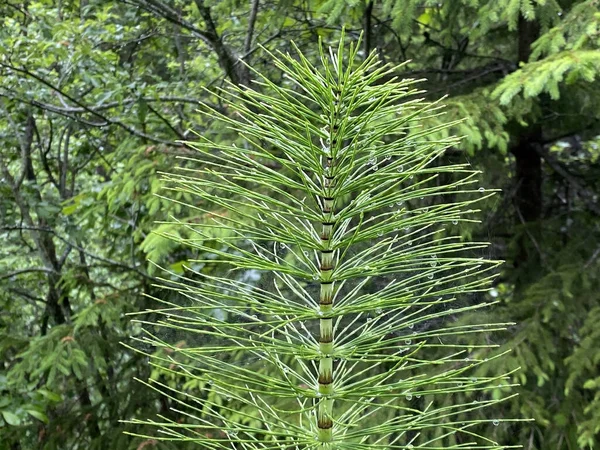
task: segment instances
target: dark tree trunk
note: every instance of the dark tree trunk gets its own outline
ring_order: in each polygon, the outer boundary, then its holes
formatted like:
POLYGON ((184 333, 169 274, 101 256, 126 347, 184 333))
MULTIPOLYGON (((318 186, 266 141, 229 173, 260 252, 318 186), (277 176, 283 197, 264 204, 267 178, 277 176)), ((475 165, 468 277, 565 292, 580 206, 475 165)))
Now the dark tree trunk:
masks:
MULTIPOLYGON (((538 223, 542 216, 542 162, 539 150, 542 140, 542 129, 541 124, 533 123, 528 128, 520 130, 519 137, 512 147, 510 152, 515 156, 516 187, 513 202, 515 209, 515 217, 517 228, 521 229, 517 240, 513 264, 515 268, 522 268, 529 272, 526 267, 533 269, 539 265, 540 251, 539 244, 539 228, 538 223)), ((534 21, 528 21, 520 17, 518 25, 518 62, 524 62, 528 60, 531 54, 531 45, 539 36, 539 24, 534 21)))
POLYGON ((540 29, 538 22, 526 20, 523 16, 520 16, 518 23, 518 62, 526 62, 529 58, 531 54, 531 46, 535 40, 539 39, 540 29))
POLYGON ((364 48, 365 58, 368 57, 372 49, 372 25, 371 21, 372 21, 373 1, 369 1, 365 6, 365 10, 363 16, 363 27, 364 39, 363 44, 364 48))
POLYGON ((534 222, 540 220, 542 213, 542 167, 541 158, 538 151, 541 139, 541 127, 536 126, 527 133, 523 135, 517 145, 512 148, 512 152, 516 160, 516 194, 514 201, 518 221, 524 223, 534 222))

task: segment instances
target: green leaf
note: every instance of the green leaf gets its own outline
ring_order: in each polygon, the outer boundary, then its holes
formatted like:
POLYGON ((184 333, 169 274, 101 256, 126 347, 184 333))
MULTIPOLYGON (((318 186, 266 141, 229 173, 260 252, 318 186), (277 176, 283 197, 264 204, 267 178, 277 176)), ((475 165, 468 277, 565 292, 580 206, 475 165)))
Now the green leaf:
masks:
POLYGON ((141 97, 138 100, 138 119, 141 123, 145 122, 148 110, 148 105, 146 101, 141 97))
POLYGON ((48 417, 42 412, 37 410, 29 409, 24 410, 33 417, 47 424, 49 421, 48 417))
POLYGON ((15 414, 9 411, 3 410, 1 412, 4 419, 8 424, 13 426, 17 426, 21 424, 21 419, 15 414))
POLYGON ((63 215, 68 216, 73 214, 73 213, 77 211, 78 207, 78 205, 76 204, 71 204, 73 205, 66 206, 62 208, 62 211, 63 215))
POLYGON ((53 402, 57 402, 57 403, 62 401, 62 397, 58 394, 46 389, 39 389, 36 391, 49 400, 53 402))

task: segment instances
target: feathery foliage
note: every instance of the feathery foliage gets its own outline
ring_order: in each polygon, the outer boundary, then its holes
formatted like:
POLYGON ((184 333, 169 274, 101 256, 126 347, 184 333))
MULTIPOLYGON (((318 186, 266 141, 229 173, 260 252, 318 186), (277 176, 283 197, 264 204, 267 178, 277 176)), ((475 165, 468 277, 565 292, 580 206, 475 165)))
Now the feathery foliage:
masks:
POLYGON ((397 68, 379 65, 375 54, 358 64, 356 44, 346 52, 341 43, 337 53, 321 51, 322 71, 302 56, 272 55, 274 63, 286 74, 281 86, 261 77, 262 91, 235 87, 221 95, 233 115, 209 112, 238 135, 242 144, 216 144, 206 137, 190 145, 201 155, 193 159, 199 167, 164 176, 171 189, 190 194, 198 200, 187 205, 213 216, 207 223, 178 223, 185 233, 170 237, 204 254, 211 253, 230 269, 228 278, 201 274, 188 268, 187 275, 164 285, 189 302, 163 301, 159 322, 142 324, 159 327, 138 341, 169 350, 164 354, 153 354, 151 363, 196 382, 192 390, 153 381, 148 384, 180 403, 190 422, 184 425, 165 419, 148 422, 161 428, 167 440, 193 440, 211 448, 281 449, 288 448, 390 449, 411 448, 505 448, 479 434, 482 422, 458 419, 459 414, 496 404, 500 399, 441 405, 440 400, 461 391, 484 392, 506 381, 506 375, 469 379, 469 370, 486 362, 468 351, 490 347, 486 342, 466 349, 459 339, 462 335, 501 329, 507 324, 454 324, 454 313, 482 308, 482 303, 451 308, 458 296, 485 290, 499 262, 472 256, 487 243, 461 241, 444 233, 444 227, 469 220, 479 193, 475 172, 464 165, 436 164, 441 152, 458 142, 454 136, 434 141, 424 138, 438 130, 420 128, 422 119, 441 113, 438 104, 422 102, 414 80, 396 80, 392 75, 397 68), (411 208, 412 200, 424 197, 453 199, 427 208, 411 208), (164 331, 179 333, 199 345, 173 344, 164 339, 164 331), (248 271, 259 274, 262 284, 247 283, 241 275, 248 271), (428 398, 422 409, 411 405, 412 396, 428 398), (447 445, 448 438, 461 433, 460 445, 447 445), (212 390, 227 400, 218 402, 208 394, 212 390), (230 418, 233 411, 244 411, 235 421, 230 418))

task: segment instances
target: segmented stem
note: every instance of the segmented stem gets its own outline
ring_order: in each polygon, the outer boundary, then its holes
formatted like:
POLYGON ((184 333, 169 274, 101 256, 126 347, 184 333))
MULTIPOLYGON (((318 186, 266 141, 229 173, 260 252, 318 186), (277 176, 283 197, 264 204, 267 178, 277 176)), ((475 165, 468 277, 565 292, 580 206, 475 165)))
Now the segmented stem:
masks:
POLYGON ((328 155, 323 183, 325 194, 322 198, 322 207, 323 217, 321 237, 322 245, 320 256, 320 294, 319 305, 320 323, 319 348, 321 357, 319 364, 318 392, 321 398, 318 405, 317 416, 319 441, 323 443, 329 443, 333 441, 333 397, 334 392, 333 375, 333 362, 334 340, 332 311, 333 306, 334 283, 332 276, 335 263, 335 253, 331 246, 334 223, 333 219, 335 198, 330 195, 334 184, 334 178, 332 174, 333 158, 328 155))

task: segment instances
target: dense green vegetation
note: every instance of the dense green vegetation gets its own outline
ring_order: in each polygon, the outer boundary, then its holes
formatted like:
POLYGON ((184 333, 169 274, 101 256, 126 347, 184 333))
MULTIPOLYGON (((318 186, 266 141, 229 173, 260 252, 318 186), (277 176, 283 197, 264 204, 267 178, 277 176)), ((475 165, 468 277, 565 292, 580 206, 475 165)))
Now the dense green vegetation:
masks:
MULTIPOLYGON (((576 449, 597 446, 600 432, 600 319, 599 138, 600 1, 541 0, 392 0, 367 2, 329 1, 248 1, 70 0, 10 1, 1 3, 0 54, 0 327, 0 449, 116 449, 189 448, 124 434, 149 432, 145 427, 119 420, 162 415, 175 422, 184 421, 173 400, 159 395, 134 379, 153 378, 167 385, 181 387, 183 381, 166 369, 149 365, 147 357, 119 344, 142 332, 125 314, 157 307, 152 297, 165 297, 153 277, 163 275, 149 260, 179 275, 190 259, 203 259, 197 253, 164 236, 182 232, 166 221, 172 215, 203 224, 213 215, 188 206, 194 200, 184 192, 169 193, 178 203, 156 196, 163 184, 159 174, 183 163, 176 158, 196 155, 182 140, 197 141, 195 132, 217 142, 233 139, 223 125, 196 111, 203 102, 227 117, 230 109, 213 93, 227 81, 244 86, 256 79, 240 58, 277 82, 282 74, 260 45, 286 52, 294 41, 310 59, 317 60, 319 37, 327 44, 337 42, 343 25, 349 42, 364 33, 362 57, 375 50, 382 61, 395 64, 410 61, 397 71, 398 78, 417 78, 431 101, 447 94, 447 115, 422 122, 428 129, 455 119, 467 119, 451 128, 440 129, 438 139, 458 134, 466 139, 444 152, 445 163, 469 162, 483 173, 479 180, 486 189, 501 188, 503 192, 480 203, 482 223, 459 222, 452 231, 466 240, 490 240, 490 258, 507 260, 486 299, 499 302, 473 320, 518 323, 503 334, 474 335, 472 344, 493 343, 514 351, 478 369, 477 378, 522 369, 513 375, 518 396, 495 406, 486 418, 533 417, 536 423, 501 424, 493 429, 493 439, 506 445, 523 445, 529 449, 576 449)), ((223 275, 221 265, 208 262, 191 267, 207 275, 223 275)), ((169 340, 186 347, 186 334, 171 334, 169 340)), ((431 198, 415 199, 414 208, 430 207, 431 198)), ((214 402, 227 402, 218 392, 210 392, 214 402)), ((170 348, 154 350, 168 356, 170 348)))

